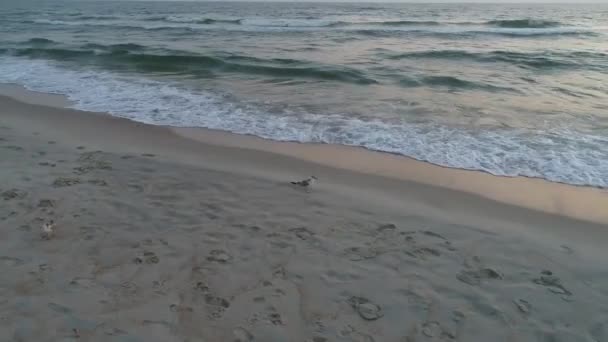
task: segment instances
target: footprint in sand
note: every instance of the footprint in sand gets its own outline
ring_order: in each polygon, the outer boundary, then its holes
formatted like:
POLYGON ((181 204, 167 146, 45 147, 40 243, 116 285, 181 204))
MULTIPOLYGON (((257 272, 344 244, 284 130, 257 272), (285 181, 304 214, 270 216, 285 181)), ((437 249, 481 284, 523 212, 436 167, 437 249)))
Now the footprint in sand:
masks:
POLYGON ((216 262, 221 263, 225 263, 229 262, 232 258, 232 256, 226 252, 222 250, 212 250, 207 258, 208 261, 216 262))
POLYGON ((176 304, 171 304, 169 307, 170 311, 175 312, 193 312, 193 308, 192 307, 176 304))
POLYGON ((521 299, 516 299, 518 300, 513 300, 513 302, 521 313, 526 314, 528 314, 529 313, 531 309, 531 305, 528 301, 521 299))
POLYGON ((406 254, 412 257, 420 259, 425 259, 429 256, 433 256, 437 257, 441 255, 441 253, 437 250, 433 248, 427 247, 419 247, 421 248, 417 248, 412 251, 405 251, 406 254))
POLYGON ((483 268, 476 270, 463 270, 456 276, 458 280, 464 283, 474 286, 480 285, 482 281, 487 280, 492 280, 503 279, 503 276, 497 271, 491 268, 483 268))
POLYGON ((573 294, 568 290, 561 284, 561 280, 556 276, 554 276, 552 272, 548 270, 541 271, 540 277, 531 280, 536 284, 546 287, 550 292, 561 295, 570 296, 573 294))
POLYGON ((1 195, 4 200, 22 199, 26 197, 27 196, 27 192, 19 190, 20 189, 10 189, 12 190, 3 191, 1 195))
POLYGON ((266 321, 267 321, 274 325, 284 325, 285 323, 283 320, 281 315, 277 311, 275 307, 271 306, 270 306, 266 308, 267 310, 266 321))
POLYGON ((423 335, 428 336, 426 337, 432 338, 441 334, 441 327, 439 323, 437 322, 426 322, 422 324, 422 331, 423 335))
POLYGON ((199 283, 198 281, 194 287, 195 289, 204 293, 209 293, 209 288, 207 284, 199 281, 199 283))
POLYGON ((0 261, 5 265, 11 267, 18 266, 24 263, 23 260, 14 257, 2 256, 1 258, 0 256, 0 261))
POLYGON ((323 337, 317 336, 316 336, 311 339, 307 341, 314 342, 327 342, 328 340, 328 339, 323 337))
POLYGON ((572 254, 574 253, 573 249, 566 245, 561 245, 560 247, 564 253, 568 254, 572 254))
POLYGON ((10 150, 17 151, 23 151, 24 149, 22 147, 14 145, 7 145, 9 146, 5 146, 5 148, 10 150))
POLYGON ((421 231, 419 232, 425 235, 433 237, 444 240, 448 240, 446 238, 439 234, 432 231, 428 231, 429 230, 425 231, 421 231))
POLYGON ((52 186, 57 187, 66 187, 76 185, 81 183, 81 180, 78 178, 72 178, 62 177, 55 179, 52 186))
POLYGON ((105 180, 99 179, 90 179, 92 180, 88 180, 87 183, 92 185, 104 187, 109 185, 108 184, 105 180))
POLYGON ((292 232, 300 239, 303 240, 310 240, 314 238, 315 233, 311 232, 308 228, 304 227, 300 227, 298 228, 293 228, 288 230, 292 232))
POLYGON ((71 313, 72 310, 69 308, 65 306, 50 302, 52 303, 48 303, 48 307, 52 310, 58 312, 58 313, 67 314, 71 313))
POLYGON ((55 201, 50 199, 43 199, 39 200, 37 207, 40 208, 51 208, 55 207, 55 201))
POLYGON ((156 264, 160 261, 158 256, 156 256, 154 252, 144 251, 142 256, 136 257, 133 261, 137 264, 141 264, 145 262, 147 264, 156 264))
POLYGON ((362 297, 352 296, 347 301, 359 315, 363 319, 370 321, 376 320, 384 316, 380 306, 372 302, 366 298, 362 297))
POLYGON ((343 253, 349 260, 354 261, 359 261, 376 258, 380 253, 379 251, 373 248, 367 247, 350 247, 345 249, 343 253))
POLYGON ((390 223, 388 224, 384 224, 380 225, 377 229, 378 232, 389 231, 395 231, 397 227, 396 226, 395 224, 390 223))
POLYGON ((249 342, 254 341, 254 337, 249 331, 244 328, 240 327, 237 327, 237 328, 233 330, 233 342, 249 342))
POLYGON ((369 335, 360 332, 356 330, 353 326, 349 325, 348 325, 342 329, 339 333, 340 336, 348 338, 350 341, 357 342, 375 342, 375 339, 369 335))
POLYGON ((223 308, 227 308, 230 306, 230 302, 224 298, 208 294, 206 295, 205 296, 205 302, 207 305, 223 307, 223 308))

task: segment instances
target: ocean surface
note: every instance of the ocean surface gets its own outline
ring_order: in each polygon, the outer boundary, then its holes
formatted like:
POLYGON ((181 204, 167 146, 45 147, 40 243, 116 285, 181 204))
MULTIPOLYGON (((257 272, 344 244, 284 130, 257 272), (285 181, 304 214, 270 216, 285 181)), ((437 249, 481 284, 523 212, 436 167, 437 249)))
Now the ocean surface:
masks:
POLYGON ((78 109, 103 112, 151 124, 218 129, 284 141, 335 143, 400 154, 444 166, 485 171, 496 175, 537 177, 570 184, 608 187, 608 4, 583 5, 369 4, 189 2, 51 1, 0 1, 0 82, 21 84, 32 90, 68 95, 78 109))

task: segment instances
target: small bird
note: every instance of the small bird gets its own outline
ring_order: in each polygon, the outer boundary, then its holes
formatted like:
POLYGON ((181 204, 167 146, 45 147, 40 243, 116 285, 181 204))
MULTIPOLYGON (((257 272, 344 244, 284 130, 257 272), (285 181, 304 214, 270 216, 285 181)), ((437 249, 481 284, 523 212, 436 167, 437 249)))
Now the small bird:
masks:
POLYGON ((53 220, 51 220, 48 222, 43 224, 42 228, 42 232, 41 235, 43 239, 48 240, 52 238, 54 234, 54 232, 55 224, 53 220))
POLYGON ((289 182, 293 185, 299 186, 305 188, 307 192, 310 192, 311 191, 313 186, 317 180, 318 180, 316 176, 312 176, 308 178, 300 181, 295 181, 289 182))

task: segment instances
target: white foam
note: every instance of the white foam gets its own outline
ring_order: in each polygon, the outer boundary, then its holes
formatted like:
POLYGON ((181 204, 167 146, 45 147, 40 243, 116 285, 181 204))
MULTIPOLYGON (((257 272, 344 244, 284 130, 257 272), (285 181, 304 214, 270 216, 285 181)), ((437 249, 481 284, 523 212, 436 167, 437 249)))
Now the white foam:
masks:
POLYGON ((482 130, 468 130, 429 123, 415 124, 404 122, 384 122, 377 119, 363 120, 336 114, 329 115, 292 113, 271 114, 262 107, 242 105, 216 94, 188 89, 179 85, 141 78, 129 77, 102 71, 67 69, 49 62, 5 56, 0 58, 0 82, 21 84, 34 91, 63 94, 76 103, 75 107, 82 110, 102 112, 150 124, 186 127, 204 127, 286 141, 318 142, 360 146, 370 149, 396 153, 444 166, 485 171, 497 175, 538 177, 563 183, 608 187, 608 137, 588 135, 565 129, 530 132, 510 129, 482 130))

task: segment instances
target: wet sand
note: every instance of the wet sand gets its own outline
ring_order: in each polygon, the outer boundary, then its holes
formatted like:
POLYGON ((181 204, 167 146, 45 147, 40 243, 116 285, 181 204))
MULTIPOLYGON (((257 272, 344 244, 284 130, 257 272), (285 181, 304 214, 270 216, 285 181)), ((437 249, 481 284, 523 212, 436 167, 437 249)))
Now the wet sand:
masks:
POLYGON ((608 339, 608 272, 607 257, 606 194, 601 190, 567 186, 529 179, 507 179, 479 173, 445 169, 395 156, 340 147, 291 144, 272 144, 253 138, 219 133, 150 126, 104 115, 24 103, 0 96, 0 267, 0 340, 17 341, 409 341, 604 341, 608 339), (288 181, 317 175, 321 182, 309 193, 288 185, 288 181), (52 239, 41 239, 41 226, 52 219, 57 224, 52 239), (518 202, 519 197, 534 198, 518 202))

